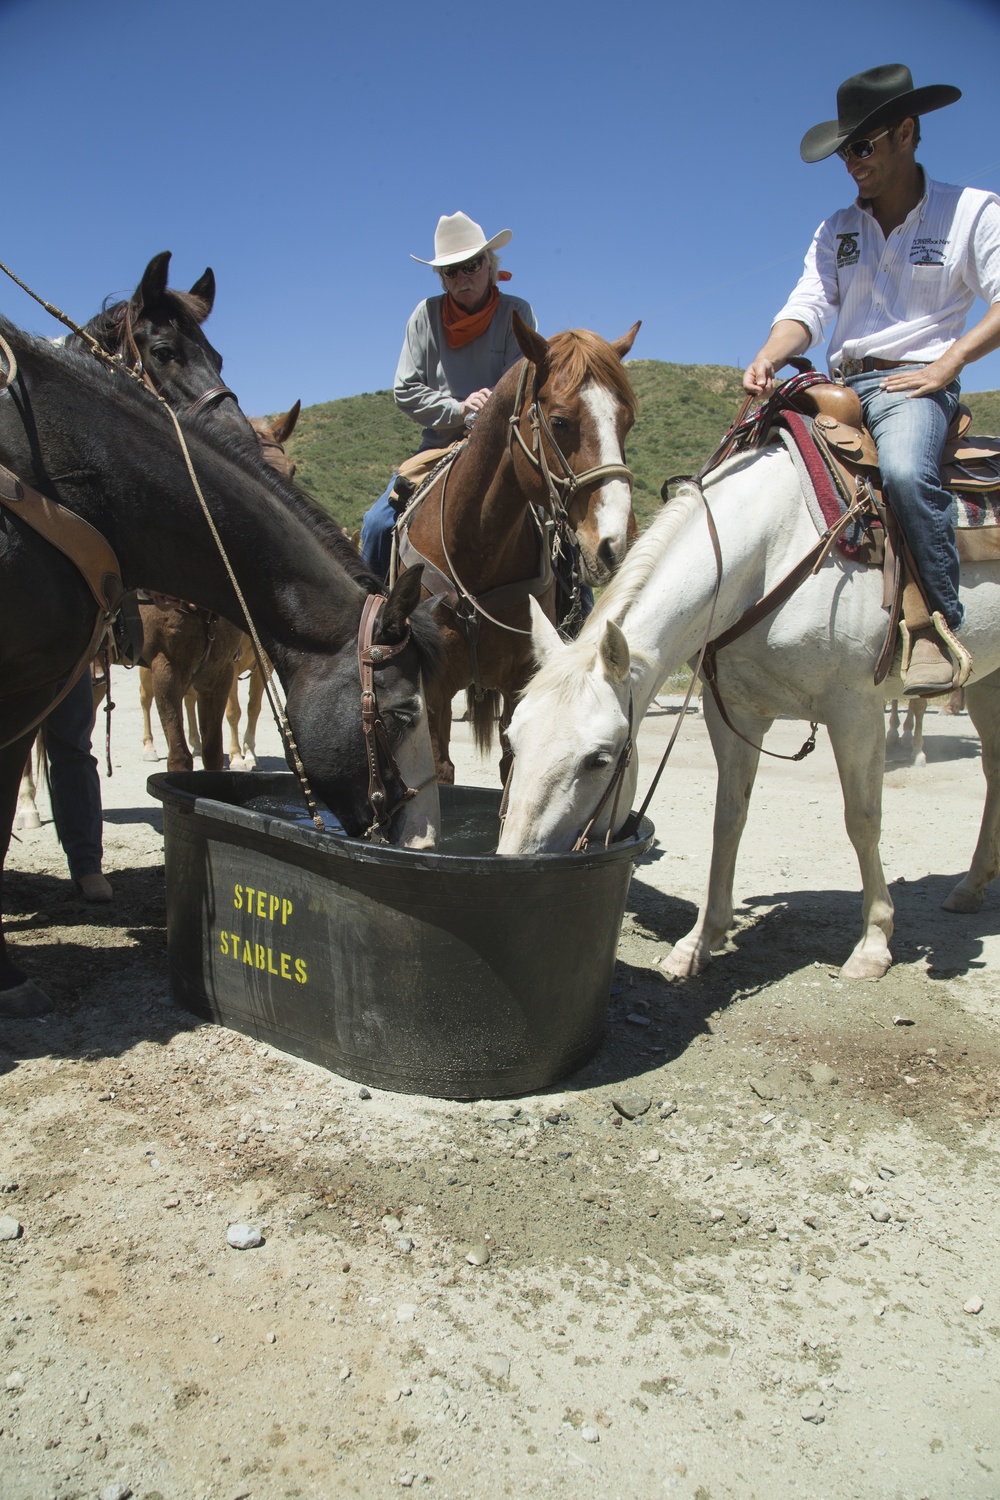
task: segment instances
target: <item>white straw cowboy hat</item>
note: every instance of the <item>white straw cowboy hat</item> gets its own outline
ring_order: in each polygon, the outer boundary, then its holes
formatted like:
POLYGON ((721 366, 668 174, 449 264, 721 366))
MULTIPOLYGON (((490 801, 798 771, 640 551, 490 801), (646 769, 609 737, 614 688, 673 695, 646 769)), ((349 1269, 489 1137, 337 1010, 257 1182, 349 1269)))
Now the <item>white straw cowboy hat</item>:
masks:
POLYGON ((486 238, 483 228, 461 211, 451 215, 443 215, 439 219, 435 233, 434 248, 434 258, 429 261, 411 254, 412 259, 437 269, 461 263, 485 251, 490 251, 504 246, 512 239, 512 230, 504 229, 490 239, 486 238))
POLYGON ((838 120, 820 123, 807 131, 801 142, 800 155, 805 162, 815 162, 825 159, 851 140, 862 136, 879 125, 892 123, 906 117, 924 114, 953 103, 961 97, 961 90, 951 85, 937 85, 914 89, 911 71, 903 65, 891 64, 874 68, 847 79, 837 91, 838 120))

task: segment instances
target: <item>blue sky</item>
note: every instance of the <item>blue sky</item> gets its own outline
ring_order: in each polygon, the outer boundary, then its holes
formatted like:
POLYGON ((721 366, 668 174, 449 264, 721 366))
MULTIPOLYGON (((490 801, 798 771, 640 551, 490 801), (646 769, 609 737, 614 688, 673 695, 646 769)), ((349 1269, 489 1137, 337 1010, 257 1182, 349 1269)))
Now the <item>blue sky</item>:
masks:
MULTIPOLYGON (((635 357, 742 366, 754 355, 796 275, 816 223, 851 196, 840 160, 805 166, 797 146, 807 127, 835 116, 836 85, 846 76, 879 63, 905 61, 918 84, 957 83, 964 99, 926 118, 920 158, 933 177, 1000 191, 1000 130, 997 121, 1000 4, 984 0, 868 0, 850 10, 819 5, 761 8, 725 0, 702 4, 508 0, 499 6, 444 0, 433 6, 382 0, 365 5, 292 0, 0 0, 6 136, 1 261, 81 322, 109 295, 130 293, 152 254, 172 250, 172 281, 186 288, 211 264, 219 289, 208 331, 246 411, 256 414, 391 386, 407 315, 437 280, 408 254, 430 255, 437 216, 462 208, 492 233, 509 226, 515 235, 503 258, 513 291, 531 300, 544 333, 585 325, 611 338, 642 318, 635 357)), ((21 325, 47 334, 59 331, 45 313, 1 276, 0 309, 21 325)), ((965 389, 1000 389, 1000 351, 966 371, 965 389)))

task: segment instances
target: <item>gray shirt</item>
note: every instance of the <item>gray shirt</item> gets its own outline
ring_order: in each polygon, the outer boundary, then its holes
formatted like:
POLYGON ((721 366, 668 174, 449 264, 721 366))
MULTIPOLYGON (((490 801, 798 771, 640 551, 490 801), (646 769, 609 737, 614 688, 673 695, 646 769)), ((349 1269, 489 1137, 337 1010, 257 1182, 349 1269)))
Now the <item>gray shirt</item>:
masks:
POLYGON ((510 323, 514 309, 533 330, 538 326, 531 306, 522 299, 500 293, 498 306, 485 333, 457 350, 448 346, 442 318, 444 294, 420 302, 409 319, 394 382, 394 396, 397 406, 427 431, 431 430, 442 447, 465 436, 462 402, 475 390, 494 387, 504 372, 522 357, 510 323))

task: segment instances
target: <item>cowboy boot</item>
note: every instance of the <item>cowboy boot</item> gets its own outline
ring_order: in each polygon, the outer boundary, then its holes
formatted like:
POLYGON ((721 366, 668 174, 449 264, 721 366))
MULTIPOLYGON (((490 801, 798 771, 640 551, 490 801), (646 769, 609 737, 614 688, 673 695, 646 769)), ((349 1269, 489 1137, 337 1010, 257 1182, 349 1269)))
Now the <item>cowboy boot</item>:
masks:
POLYGON ((965 683, 972 669, 971 655, 947 625, 939 610, 932 614, 932 624, 910 631, 903 621, 900 626, 903 636, 903 662, 902 666, 903 692, 906 697, 930 697, 948 694, 965 683))

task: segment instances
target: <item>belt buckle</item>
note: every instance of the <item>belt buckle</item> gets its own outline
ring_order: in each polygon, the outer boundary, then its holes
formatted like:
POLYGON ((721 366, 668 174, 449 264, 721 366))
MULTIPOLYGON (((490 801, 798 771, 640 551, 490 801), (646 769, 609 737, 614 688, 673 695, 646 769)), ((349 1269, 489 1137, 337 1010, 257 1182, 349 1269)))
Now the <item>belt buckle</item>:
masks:
POLYGON ((859 358, 852 358, 842 361, 840 368, 840 375, 846 379, 864 372, 864 360, 859 358))

